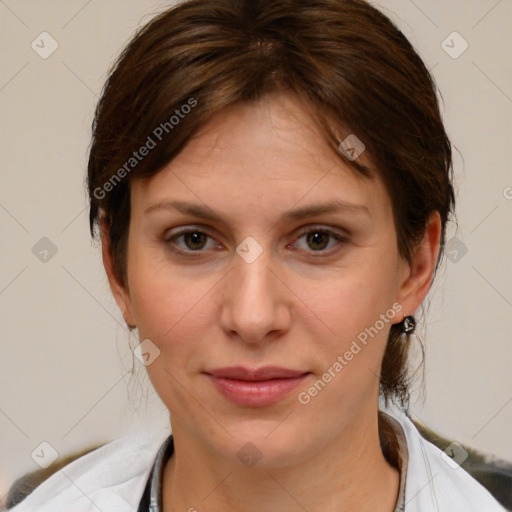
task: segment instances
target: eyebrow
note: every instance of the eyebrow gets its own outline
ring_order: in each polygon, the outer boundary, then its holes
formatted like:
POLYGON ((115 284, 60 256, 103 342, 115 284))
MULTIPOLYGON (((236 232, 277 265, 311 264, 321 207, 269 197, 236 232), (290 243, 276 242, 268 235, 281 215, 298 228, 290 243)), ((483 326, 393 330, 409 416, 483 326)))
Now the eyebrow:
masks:
MULTIPOLYGON (((370 211, 368 206, 340 200, 331 200, 326 202, 317 204, 313 204, 285 211, 282 217, 283 219, 297 221, 329 213, 344 212, 359 214, 370 215, 370 211)), ((152 204, 144 211, 144 215, 156 210, 176 210, 184 214, 188 214, 206 220, 223 220, 208 207, 198 204, 180 201, 172 201, 164 200, 152 204)))

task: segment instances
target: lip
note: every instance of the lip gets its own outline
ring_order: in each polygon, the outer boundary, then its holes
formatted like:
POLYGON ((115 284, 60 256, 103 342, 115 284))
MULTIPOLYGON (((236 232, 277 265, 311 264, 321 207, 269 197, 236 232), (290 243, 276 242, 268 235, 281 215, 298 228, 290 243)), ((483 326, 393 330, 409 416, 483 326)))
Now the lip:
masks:
POLYGON ((231 367, 212 370, 205 372, 219 392, 227 399, 239 405, 257 407, 271 405, 278 402, 286 396, 308 376, 309 372, 295 370, 274 366, 268 366, 256 369, 250 369, 242 367, 231 367))

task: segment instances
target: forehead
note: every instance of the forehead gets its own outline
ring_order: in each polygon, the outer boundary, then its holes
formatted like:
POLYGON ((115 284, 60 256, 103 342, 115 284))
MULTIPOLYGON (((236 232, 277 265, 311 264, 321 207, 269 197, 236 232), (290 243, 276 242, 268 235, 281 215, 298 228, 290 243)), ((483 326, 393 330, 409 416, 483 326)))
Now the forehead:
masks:
MULTIPOLYGON (((347 202, 366 204, 377 210, 387 209, 389 200, 376 172, 372 178, 364 177, 348 166, 328 143, 316 124, 307 107, 294 96, 280 93, 264 97, 256 102, 235 104, 214 115, 188 142, 182 151, 160 171, 149 179, 137 180, 133 185, 133 201, 136 208, 146 209, 150 204, 164 200, 170 196, 183 197, 228 209, 237 207, 243 211, 253 207, 257 210, 288 209, 294 204, 337 199, 347 202)), ((364 164, 369 165, 364 153, 359 158, 364 164)))

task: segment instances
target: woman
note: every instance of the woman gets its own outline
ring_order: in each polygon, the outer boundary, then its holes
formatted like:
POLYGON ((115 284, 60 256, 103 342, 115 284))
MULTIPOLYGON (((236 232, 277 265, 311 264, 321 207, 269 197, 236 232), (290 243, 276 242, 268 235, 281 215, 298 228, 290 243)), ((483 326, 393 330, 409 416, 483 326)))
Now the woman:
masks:
POLYGON ((155 18, 134 37, 119 59, 108 80, 96 112, 88 170, 91 234, 99 226, 104 264, 113 293, 129 327, 137 329, 141 344, 134 353, 146 366, 151 382, 169 411, 172 435, 127 437, 99 449, 57 472, 14 510, 193 511, 334 510, 383 511, 504 511, 491 495, 453 461, 421 437, 407 416, 409 377, 407 355, 416 313, 431 286, 444 247, 446 224, 454 208, 450 144, 441 121, 433 80, 410 44, 388 18, 362 0, 275 1, 239 0, 189 0, 155 18))

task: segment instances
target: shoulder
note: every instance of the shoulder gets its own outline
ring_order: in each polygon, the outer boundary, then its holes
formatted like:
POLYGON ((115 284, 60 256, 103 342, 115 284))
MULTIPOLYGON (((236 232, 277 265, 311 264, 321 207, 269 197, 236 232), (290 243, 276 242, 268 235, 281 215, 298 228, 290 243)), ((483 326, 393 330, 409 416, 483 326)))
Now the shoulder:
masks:
POLYGON ((142 429, 109 443, 77 459, 52 475, 9 512, 53 512, 57 510, 73 510, 73 512, 85 512, 101 510, 115 510, 121 512, 135 511, 142 495, 156 455, 161 445, 170 434, 170 430, 164 429, 157 431, 142 429))
POLYGON ((452 451, 453 459, 433 444, 422 437, 413 423, 405 414, 394 408, 386 408, 382 410, 399 422, 404 432, 407 441, 408 461, 405 494, 405 512, 448 510, 452 512, 504 512, 505 510, 488 491, 459 465, 456 461, 462 462, 465 457, 463 448, 455 443, 452 451))

